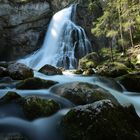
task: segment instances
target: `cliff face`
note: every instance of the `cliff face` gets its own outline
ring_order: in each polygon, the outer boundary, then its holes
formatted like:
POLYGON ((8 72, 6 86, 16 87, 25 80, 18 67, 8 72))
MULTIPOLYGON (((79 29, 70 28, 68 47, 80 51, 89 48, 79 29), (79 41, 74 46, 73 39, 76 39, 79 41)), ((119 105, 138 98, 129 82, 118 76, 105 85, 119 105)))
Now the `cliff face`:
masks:
POLYGON ((0 60, 13 60, 21 57, 32 52, 41 46, 48 24, 52 15, 52 12, 49 1, 43 0, 0 0, 0 60))
MULTIPOLYGON (((15 60, 20 58, 26 55, 31 53, 41 47, 44 39, 45 34, 47 30, 48 25, 53 14, 67 6, 73 3, 79 2, 76 0, 0 0, 0 61, 3 60, 15 60)), ((76 20, 78 25, 82 26, 84 28, 89 39, 93 45, 94 46, 98 47, 100 41, 95 38, 94 35, 91 34, 92 22, 97 19, 100 15, 102 11, 101 7, 97 7, 96 11, 90 11, 89 8, 89 1, 87 0, 80 0, 78 5, 77 12, 77 18, 76 20)))

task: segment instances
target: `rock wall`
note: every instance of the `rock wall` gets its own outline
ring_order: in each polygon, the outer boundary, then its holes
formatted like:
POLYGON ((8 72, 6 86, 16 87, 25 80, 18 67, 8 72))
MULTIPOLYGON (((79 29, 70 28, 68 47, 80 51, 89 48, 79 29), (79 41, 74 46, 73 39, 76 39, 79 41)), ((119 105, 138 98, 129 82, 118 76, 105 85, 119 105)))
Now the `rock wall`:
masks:
POLYGON ((0 60, 13 60, 19 58, 32 52, 41 46, 42 43, 44 39, 44 35, 47 29, 48 24, 52 15, 52 11, 50 6, 50 2, 47 0, 0 0, 0 60))

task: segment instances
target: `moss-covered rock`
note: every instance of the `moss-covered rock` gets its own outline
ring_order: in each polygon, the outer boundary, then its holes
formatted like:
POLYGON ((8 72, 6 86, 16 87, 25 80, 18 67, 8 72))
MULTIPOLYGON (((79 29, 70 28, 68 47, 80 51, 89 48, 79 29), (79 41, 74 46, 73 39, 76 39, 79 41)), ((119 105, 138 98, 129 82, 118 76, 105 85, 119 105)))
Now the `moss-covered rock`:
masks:
POLYGON ((88 68, 90 69, 85 70, 82 74, 86 76, 89 76, 95 74, 95 72, 92 68, 88 68))
POLYGON ((57 112, 60 108, 60 105, 55 101, 51 99, 50 100, 46 100, 38 97, 32 96, 34 97, 29 97, 26 99, 24 104, 23 107, 24 112, 27 119, 31 120, 36 119, 42 117, 47 117, 52 115, 57 112))
POLYGON ((96 85, 88 84, 90 83, 78 82, 72 82, 74 83, 69 83, 56 86, 53 89, 52 87, 52 92, 54 92, 56 94, 69 100, 75 104, 77 105, 81 105, 95 102, 96 101, 104 99, 110 99, 114 104, 118 104, 117 100, 108 92, 100 87, 96 85))
POLYGON ((14 63, 14 64, 9 65, 7 69, 8 73, 8 74, 12 79, 17 80, 23 80, 27 78, 32 77, 34 76, 33 71, 33 70, 26 66, 26 65, 18 63, 14 63))
POLYGON ((138 72, 134 73, 128 74, 118 78, 116 79, 129 91, 136 92, 140 92, 140 72, 138 72))
POLYGON ((43 66, 39 71, 40 72, 46 75, 62 75, 62 70, 53 66, 47 64, 43 66))
POLYGON ((133 140, 131 139, 139 140, 140 138, 140 119, 137 115, 133 107, 132 106, 128 107, 117 106, 112 103, 111 101, 107 100, 104 100, 96 102, 95 103, 82 106, 79 106, 72 109, 66 114, 62 120, 61 125, 62 123, 62 131, 66 140, 105 140, 103 139, 110 140, 133 140))
POLYGON ((113 78, 118 77, 123 75, 128 74, 128 70, 129 70, 127 66, 126 67, 123 63, 115 62, 111 62, 109 63, 105 63, 101 65, 100 65, 96 68, 97 72, 97 74, 98 74, 102 76, 113 77, 113 78))
POLYGON ((50 80, 46 80, 34 77, 33 78, 29 78, 22 81, 17 84, 16 87, 18 89, 46 89, 58 83, 58 82, 50 80))
POLYGON ((98 53, 93 52, 89 54, 79 60, 79 68, 83 69, 94 68, 96 67, 100 60, 98 55, 96 54, 98 53))

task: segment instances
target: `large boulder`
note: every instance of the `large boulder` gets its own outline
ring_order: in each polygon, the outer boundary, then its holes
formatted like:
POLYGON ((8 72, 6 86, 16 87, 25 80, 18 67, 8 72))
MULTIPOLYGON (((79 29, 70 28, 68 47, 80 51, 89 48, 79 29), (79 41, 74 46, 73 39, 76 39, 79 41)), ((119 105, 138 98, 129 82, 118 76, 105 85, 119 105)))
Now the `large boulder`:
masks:
POLYGON ((140 92, 140 72, 138 72, 134 73, 128 74, 118 78, 116 79, 129 91, 136 92, 140 92))
POLYGON ((95 68, 100 61, 100 59, 97 53, 93 52, 85 56, 79 60, 79 66, 78 67, 82 69, 84 69, 95 68))
POLYGON ((62 75, 62 72, 60 68, 57 68, 51 65, 45 64, 47 65, 45 65, 38 71, 46 75, 62 75))
POLYGON ((60 105, 55 101, 51 99, 49 100, 44 99, 37 97, 34 96, 26 98, 25 102, 23 106, 23 108, 26 118, 30 120, 36 119, 42 117, 46 117, 50 116, 55 113, 60 109, 60 105))
POLYGON ((66 140, 93 140, 133 140, 131 139, 139 140, 140 138, 140 119, 137 115, 134 109, 132 106, 128 107, 117 106, 113 104, 110 100, 104 100, 96 102, 95 103, 82 106, 78 106, 72 109, 66 114, 62 120, 61 125, 62 123, 62 133, 63 133, 66 140))
POLYGON ((100 65, 96 68, 97 72, 97 74, 101 75, 102 76, 110 77, 115 78, 123 75, 128 74, 128 67, 123 64, 124 63, 116 62, 110 62, 108 63, 104 63, 101 65, 100 65))
POLYGON ((113 95, 112 95, 107 91, 96 85, 88 84, 90 83, 78 82, 72 82, 74 83, 69 83, 56 86, 54 88, 53 87, 51 91, 56 94, 69 100, 75 104, 78 105, 82 105, 95 102, 96 101, 104 99, 109 99, 115 104, 119 104, 118 102, 113 95))
POLYGON ((0 3, 0 54, 0 60, 12 60, 23 56, 28 54, 32 52, 41 46, 44 38, 47 27, 52 16, 52 12, 50 2, 50 0, 1 0, 0 3))
POLYGON ((17 84, 16 87, 18 89, 46 89, 58 83, 58 82, 53 81, 49 80, 39 79, 41 78, 32 77, 34 78, 29 78, 22 81, 17 84))
POLYGON ((5 68, 0 66, 0 77, 4 77, 9 74, 7 74, 7 69, 5 68))
POLYGON ((23 80, 30 77, 33 77, 34 73, 33 75, 33 70, 26 66, 26 65, 18 63, 14 63, 14 64, 9 65, 7 69, 8 73, 9 76, 15 80, 23 80))

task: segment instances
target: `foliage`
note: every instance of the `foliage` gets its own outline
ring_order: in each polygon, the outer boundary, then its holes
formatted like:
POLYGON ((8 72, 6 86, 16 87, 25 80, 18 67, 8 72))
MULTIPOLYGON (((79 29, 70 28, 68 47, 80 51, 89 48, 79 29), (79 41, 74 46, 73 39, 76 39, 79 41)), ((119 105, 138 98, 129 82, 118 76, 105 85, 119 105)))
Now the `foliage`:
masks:
MULTIPOLYGON (((140 31, 140 0, 108 0, 106 1, 98 1, 99 4, 99 2, 102 4, 103 8, 103 15, 96 20, 93 24, 92 32, 96 37, 105 36, 111 41, 109 42, 114 42, 111 40, 116 40, 115 44, 111 43, 110 47, 111 46, 112 47, 115 45, 117 45, 121 47, 124 53, 128 46, 134 47, 133 46, 139 43, 140 31)), ((92 3, 97 3, 97 0, 92 0, 92 3)))

